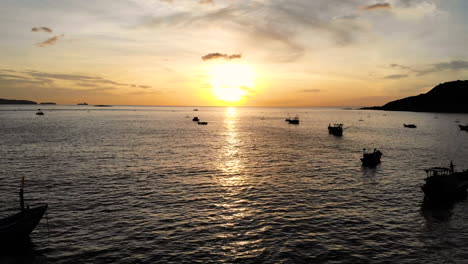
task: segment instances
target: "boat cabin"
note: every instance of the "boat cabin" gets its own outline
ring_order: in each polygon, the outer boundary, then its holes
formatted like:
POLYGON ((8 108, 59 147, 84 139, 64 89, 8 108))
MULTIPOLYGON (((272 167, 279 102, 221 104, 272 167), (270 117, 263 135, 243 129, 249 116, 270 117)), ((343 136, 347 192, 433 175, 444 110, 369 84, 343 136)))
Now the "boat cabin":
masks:
POLYGON ((427 177, 437 176, 442 175, 451 175, 453 172, 453 168, 439 167, 433 167, 431 168, 425 169, 425 171, 427 175, 427 177))

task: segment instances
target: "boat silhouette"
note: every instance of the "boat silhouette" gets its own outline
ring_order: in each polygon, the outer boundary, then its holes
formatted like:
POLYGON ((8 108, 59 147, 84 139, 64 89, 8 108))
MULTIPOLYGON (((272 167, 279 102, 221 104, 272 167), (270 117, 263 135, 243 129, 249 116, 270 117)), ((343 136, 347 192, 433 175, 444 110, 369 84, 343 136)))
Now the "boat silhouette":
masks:
POLYGON ((300 122, 299 117, 297 116, 295 117, 291 119, 292 118, 288 118, 284 121, 286 121, 290 124, 299 124, 300 122))
POLYGON ((381 161, 381 157, 383 154, 380 150, 374 149, 374 151, 369 153, 367 153, 365 147, 363 150, 363 158, 361 158, 362 164, 364 166, 369 167, 373 167, 378 165, 381 161))
POLYGON ((334 124, 332 127, 331 124, 329 124, 328 127, 329 134, 332 134, 336 136, 342 136, 343 134, 343 124, 334 124))
POLYGON ((36 227, 42 218, 47 209, 48 204, 44 204, 36 207, 30 208, 24 206, 23 189, 24 183, 24 179, 23 177, 19 194, 20 196, 20 212, 4 218, 0 220, 0 243, 5 244, 18 242, 22 242, 28 240, 30 234, 36 227))
POLYGON ((434 167, 425 169, 427 176, 424 181, 426 182, 420 187, 424 193, 424 203, 433 204, 438 204, 451 203, 465 198, 467 194, 468 180, 468 171, 456 172, 452 161, 449 168, 445 167, 434 167))
POLYGON ((458 125, 460 129, 461 130, 468 131, 468 124, 466 125, 458 125))

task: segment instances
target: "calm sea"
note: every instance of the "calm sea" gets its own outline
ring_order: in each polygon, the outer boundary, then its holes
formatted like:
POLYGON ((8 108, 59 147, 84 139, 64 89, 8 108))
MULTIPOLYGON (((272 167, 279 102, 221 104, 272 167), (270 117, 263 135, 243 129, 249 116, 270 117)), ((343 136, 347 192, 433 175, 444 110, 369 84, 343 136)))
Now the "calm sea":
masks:
POLYGON ((452 114, 368 111, 333 108, 217 108, 199 107, 196 113, 192 107, 98 107, 57 105, 42 106, 45 116, 35 116, 36 106, 0 106, 0 217, 16 212, 19 206, 18 192, 21 176, 26 178, 25 196, 30 207, 44 202, 49 204, 48 214, 31 235, 32 246, 25 252, 3 252, 0 262, 29 263, 468 263, 468 201, 459 202, 449 209, 421 209, 423 195, 420 188, 425 176, 424 167, 447 166, 452 159, 457 169, 468 169, 468 132, 459 131, 455 120, 468 123, 468 114, 452 114), (373 169, 361 167, 362 148, 379 149, 383 152, 382 164, 373 169), (328 123, 343 123, 346 128, 343 138, 328 135, 328 123), (287 125, 284 118, 300 116, 301 125, 287 125), (198 125, 191 120, 194 115, 208 122, 207 126, 198 125), (403 123, 415 123, 416 129, 403 128, 403 123))

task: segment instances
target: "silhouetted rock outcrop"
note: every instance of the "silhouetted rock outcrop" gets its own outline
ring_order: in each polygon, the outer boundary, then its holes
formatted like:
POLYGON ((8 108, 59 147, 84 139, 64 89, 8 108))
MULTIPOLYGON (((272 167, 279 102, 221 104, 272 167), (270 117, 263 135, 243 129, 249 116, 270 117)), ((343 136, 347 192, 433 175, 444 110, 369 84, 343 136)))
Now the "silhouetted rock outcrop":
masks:
POLYGON ((377 106, 373 107, 366 107, 361 109, 374 110, 401 111, 430 112, 441 112, 464 113, 468 113, 468 80, 462 81, 458 81, 448 82, 438 85, 425 94, 405 98, 390 102, 380 107, 377 106))
POLYGON ((0 104, 37 104, 37 103, 33 101, 23 100, 4 99, 1 99, 0 97, 0 104))

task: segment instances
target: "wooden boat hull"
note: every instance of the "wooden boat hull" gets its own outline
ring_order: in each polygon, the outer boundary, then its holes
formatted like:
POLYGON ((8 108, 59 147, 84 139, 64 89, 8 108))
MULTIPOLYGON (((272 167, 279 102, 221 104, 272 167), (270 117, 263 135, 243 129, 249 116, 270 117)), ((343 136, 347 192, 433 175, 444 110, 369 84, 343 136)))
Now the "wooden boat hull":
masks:
POLYGON ((19 241, 27 239, 32 231, 33 231, 40 221, 47 209, 48 205, 46 204, 40 206, 25 210, 14 215, 5 218, 0 220, 0 243, 19 241))
POLYGON ((361 158, 362 164, 364 166, 368 167, 372 167, 376 166, 381 163, 381 157, 383 154, 379 151, 378 150, 371 153, 365 153, 363 154, 363 158, 361 158))
POLYGON ((448 175, 438 175, 429 177, 425 180, 425 184, 421 188, 424 193, 424 203, 437 204, 455 202, 462 199, 466 198, 467 194, 468 182, 468 172, 466 171, 464 172, 458 172, 448 175))
POLYGON ((339 128, 335 127, 328 127, 329 134, 331 134, 335 136, 342 136, 343 134, 343 130, 340 126, 339 128))
POLYGON ((300 123, 300 121, 295 119, 291 119, 293 120, 289 120, 288 123, 291 124, 296 124, 296 125, 300 123))

